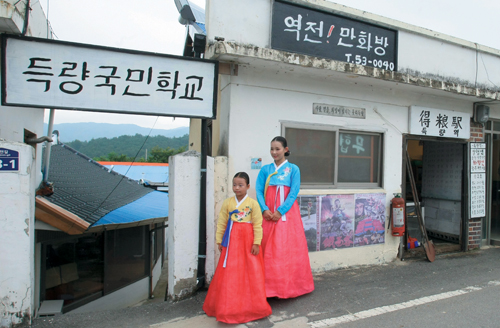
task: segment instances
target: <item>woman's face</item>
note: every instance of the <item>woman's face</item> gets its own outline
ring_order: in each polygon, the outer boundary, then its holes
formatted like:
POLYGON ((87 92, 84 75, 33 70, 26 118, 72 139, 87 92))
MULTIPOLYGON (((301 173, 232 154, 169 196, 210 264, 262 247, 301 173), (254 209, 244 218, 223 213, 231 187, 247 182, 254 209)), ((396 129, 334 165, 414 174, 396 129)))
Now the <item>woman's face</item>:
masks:
POLYGON ((285 156, 284 154, 288 151, 288 147, 283 147, 283 145, 278 141, 275 141, 271 142, 271 150, 270 152, 275 162, 279 163, 283 161, 285 156))

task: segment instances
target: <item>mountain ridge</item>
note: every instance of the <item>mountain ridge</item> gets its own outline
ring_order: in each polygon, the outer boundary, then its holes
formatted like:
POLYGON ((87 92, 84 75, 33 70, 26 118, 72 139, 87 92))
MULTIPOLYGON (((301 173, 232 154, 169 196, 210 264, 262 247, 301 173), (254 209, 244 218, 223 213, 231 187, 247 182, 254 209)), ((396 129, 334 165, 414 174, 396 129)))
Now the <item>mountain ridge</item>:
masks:
MULTIPOLYGON (((137 134, 155 136, 159 135, 171 138, 174 137, 180 137, 189 133, 189 127, 182 127, 171 129, 154 129, 146 128, 133 124, 119 124, 103 123, 86 122, 82 123, 64 123, 54 124, 53 130, 59 131, 59 138, 61 142, 69 142, 77 140, 84 141, 90 141, 91 139, 104 138, 110 139, 124 135, 130 135, 132 136, 137 134)), ((44 131, 47 131, 48 124, 44 122, 44 131)))

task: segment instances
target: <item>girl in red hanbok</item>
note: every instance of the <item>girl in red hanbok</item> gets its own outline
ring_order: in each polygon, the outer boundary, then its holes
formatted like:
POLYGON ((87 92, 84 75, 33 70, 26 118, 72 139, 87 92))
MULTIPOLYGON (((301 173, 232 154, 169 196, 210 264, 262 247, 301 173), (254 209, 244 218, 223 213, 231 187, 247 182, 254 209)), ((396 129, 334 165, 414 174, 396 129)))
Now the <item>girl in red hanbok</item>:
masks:
POLYGON ((263 233, 262 248, 264 255, 266 297, 291 298, 296 297, 314 291, 314 284, 309 259, 307 243, 298 204, 296 199, 300 189, 300 170, 297 166, 288 162, 285 157, 290 154, 285 137, 277 136, 271 142, 271 153, 274 163, 263 166, 257 178, 256 187, 257 199, 260 205, 264 219, 263 224, 263 233))
POLYGON ((216 235, 216 240, 221 256, 203 306, 206 315, 215 317, 219 321, 231 324, 243 323, 269 316, 272 312, 271 308, 266 299, 263 258, 260 249, 262 237, 262 216, 259 204, 255 200, 248 197, 247 192, 250 186, 248 173, 240 172, 233 177, 233 191, 236 196, 224 200, 218 219, 216 235))

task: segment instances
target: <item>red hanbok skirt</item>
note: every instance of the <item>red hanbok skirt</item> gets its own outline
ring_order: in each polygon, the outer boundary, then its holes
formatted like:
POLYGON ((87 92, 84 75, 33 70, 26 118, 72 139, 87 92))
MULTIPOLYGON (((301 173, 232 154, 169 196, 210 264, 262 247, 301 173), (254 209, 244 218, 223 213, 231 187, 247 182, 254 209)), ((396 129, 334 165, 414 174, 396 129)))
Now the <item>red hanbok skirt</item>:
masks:
MULTIPOLYGON (((292 298, 314 291, 314 284, 311 270, 307 244, 299 207, 296 201, 286 215, 286 221, 278 220, 277 222, 263 220, 263 234, 262 247, 264 255, 265 279, 265 284, 267 297, 292 298)), ((280 197, 276 195, 276 186, 269 186, 266 195, 266 204, 272 212, 280 206, 279 201, 280 197)), ((288 195, 290 188, 285 186, 285 191, 284 200, 288 195)))
POLYGON ((208 316, 215 317, 217 321, 233 324, 244 323, 263 318, 272 314, 272 310, 266 299, 264 276, 263 254, 261 249, 258 255, 251 255, 251 249, 254 241, 253 224, 233 222, 229 245, 229 251, 225 269, 223 265, 226 254, 226 247, 223 247, 221 255, 204 303, 203 309, 208 316))

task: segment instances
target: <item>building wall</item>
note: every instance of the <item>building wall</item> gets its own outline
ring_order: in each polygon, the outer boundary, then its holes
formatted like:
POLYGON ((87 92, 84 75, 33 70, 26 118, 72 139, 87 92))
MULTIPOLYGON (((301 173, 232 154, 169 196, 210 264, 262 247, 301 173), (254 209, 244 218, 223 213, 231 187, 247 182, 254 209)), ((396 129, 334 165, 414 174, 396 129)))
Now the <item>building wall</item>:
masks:
MULTIPOLYGON (((355 79, 340 76, 330 79, 314 74, 306 75, 297 70, 292 77, 289 72, 241 65, 237 76, 231 76, 228 84, 224 86, 223 96, 227 101, 222 104, 221 113, 228 112, 220 120, 228 120, 227 125, 221 123, 221 132, 227 127, 228 143, 228 181, 237 171, 245 171, 249 173, 251 182, 250 196, 255 198, 255 183, 259 170, 251 170, 251 158, 263 158, 263 165, 273 162, 269 152, 271 138, 282 134, 281 125, 285 122, 334 126, 348 129, 384 133, 384 150, 383 187, 379 189, 360 190, 356 189, 301 189, 301 195, 348 194, 378 192, 386 193, 386 213, 389 213, 390 200, 394 193, 401 193, 402 169, 402 159, 401 154, 403 135, 408 133, 408 106, 413 105, 465 112, 470 112, 473 103, 457 100, 449 97, 420 94, 417 90, 382 84, 358 84, 355 79), (366 109, 366 119, 359 119, 316 115, 312 114, 313 103, 322 103, 366 109)), ((310 253, 312 270, 317 272, 355 265, 380 264, 395 259, 398 251, 399 239, 390 235, 390 230, 386 230, 386 240, 384 244, 348 249, 314 252, 310 253)))
POLYGON ((34 148, 21 142, 0 141, 0 147, 19 152, 19 172, 0 172, 0 253, 2 257, 0 268, 0 327, 9 327, 13 324, 19 324, 25 321, 29 321, 33 313, 34 284, 34 206, 37 168, 34 148))
MULTIPOLYGON (((208 0, 206 5, 207 39, 207 57, 238 65, 237 75, 222 76, 219 82, 220 96, 218 122, 220 129, 219 155, 228 156, 228 179, 238 171, 248 171, 252 184, 255 180, 259 170, 251 170, 250 162, 252 158, 263 158, 263 164, 270 163, 269 142, 274 136, 282 134, 282 123, 289 122, 329 125, 347 129, 379 132, 384 134, 384 152, 383 185, 379 191, 386 193, 387 214, 393 193, 401 192, 402 174, 402 136, 408 133, 408 107, 413 105, 468 113, 471 117, 475 102, 488 102, 491 118, 500 119, 500 105, 491 100, 499 99, 500 71, 500 51, 471 42, 323 0, 290 0, 290 2, 398 30, 398 64, 397 73, 309 56, 271 50, 272 0, 216 0, 208 0), (312 115, 312 103, 322 103, 366 109, 367 116, 365 120, 312 115), (216 37, 225 39, 215 42, 216 37)), ((383 263, 396 257, 399 239, 391 237, 388 230, 385 244, 368 247, 310 253, 312 270, 319 271, 353 265, 383 263)), ((480 247, 481 220, 470 219, 467 248, 480 247)), ((301 190, 301 195, 374 192, 378 190, 349 190, 343 189, 321 190, 301 190)), ((481 141, 483 133, 481 128, 471 123, 471 141, 481 141)), ((255 189, 250 189, 250 196, 255 198, 255 189)))
MULTIPOLYGON (((34 214, 35 192, 42 179, 41 169, 42 147, 40 143, 34 147, 24 144, 25 130, 40 137, 46 134, 43 130, 44 109, 0 106, 0 148, 12 149, 20 152, 21 163, 19 172, 13 173, 1 173, 0 182, 0 251, 3 255, 0 270, 0 327, 8 327, 31 319, 36 309, 34 293, 35 289, 34 242, 34 214)), ((23 32, 26 7, 26 1, 7 0, 2 2, 0 9, 0 33, 20 34, 23 32)), ((52 38, 52 31, 39 2, 32 2, 30 6, 29 24, 25 35, 39 37, 52 38)))
MULTIPOLYGON (((444 81, 454 83, 460 82, 469 86, 485 86, 496 89, 500 83, 500 51, 426 29, 330 2, 322 0, 305 0, 295 2, 341 15, 351 17, 394 29, 399 30, 398 43, 398 71, 412 73, 417 76, 432 78, 441 77, 444 81), (484 63, 484 65, 476 65, 477 61, 484 63)), ((215 37, 222 37, 227 41, 250 45, 263 48, 271 48, 270 31, 272 4, 272 0, 249 0, 243 1, 221 0, 213 1, 209 0, 206 7, 207 15, 207 34, 209 42, 213 41, 215 37)))
POLYGON ((85 313, 99 311, 114 310, 121 309, 135 305, 144 300, 149 299, 149 289, 150 277, 145 278, 98 299, 69 312, 70 313, 85 313))

